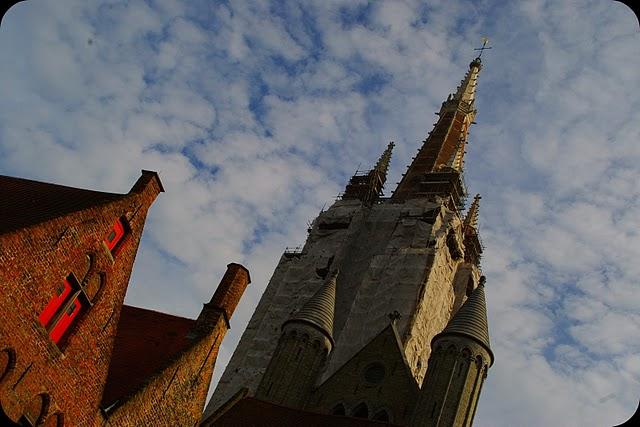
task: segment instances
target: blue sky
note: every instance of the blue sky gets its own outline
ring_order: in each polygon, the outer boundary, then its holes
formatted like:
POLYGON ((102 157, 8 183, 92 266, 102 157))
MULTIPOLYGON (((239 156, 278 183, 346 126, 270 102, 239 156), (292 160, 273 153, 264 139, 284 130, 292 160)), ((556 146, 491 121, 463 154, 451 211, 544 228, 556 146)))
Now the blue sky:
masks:
POLYGON ((253 281, 238 308, 218 360, 214 382, 219 377, 285 246, 303 244, 308 222, 341 191, 355 168, 371 165, 390 140, 397 142, 388 182, 390 191, 433 124, 440 104, 462 79, 482 35, 490 37, 493 49, 486 53, 477 93, 478 123, 471 130, 465 169, 470 192, 483 194, 480 218, 492 342, 497 359, 484 388, 476 420, 477 426, 615 425, 632 415, 640 395, 640 238, 636 221, 640 216, 640 146, 640 36, 636 18, 626 6, 613 1, 461 1, 185 2, 163 1, 144 2, 43 1, 18 3, 3 19, 0 40, 0 173, 111 192, 127 192, 143 168, 159 171, 166 189, 151 210, 126 302, 194 318, 216 286, 228 262, 241 262, 251 270, 253 281))

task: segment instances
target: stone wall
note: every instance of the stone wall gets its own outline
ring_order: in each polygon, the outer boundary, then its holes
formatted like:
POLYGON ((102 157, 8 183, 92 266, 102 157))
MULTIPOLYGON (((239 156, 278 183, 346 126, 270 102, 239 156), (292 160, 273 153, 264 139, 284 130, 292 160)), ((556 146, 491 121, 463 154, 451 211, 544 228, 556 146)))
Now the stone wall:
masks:
POLYGON ((386 411, 389 421, 399 425, 404 425, 409 421, 418 395, 418 387, 403 355, 400 339, 389 325, 352 358, 343 365, 316 390, 309 405, 310 409, 331 415, 340 404, 344 409, 346 415, 353 415, 354 411, 362 405, 366 405, 370 419, 386 411))
POLYGON ((477 268, 463 263, 464 251, 460 217, 445 207, 445 202, 416 199, 400 203, 383 202, 364 208, 358 200, 338 201, 315 220, 302 253, 283 255, 233 356, 224 373, 205 413, 210 414, 243 387, 248 387, 250 395, 254 392, 276 346, 283 322, 311 296, 322 284, 321 274, 340 267, 336 291, 336 310, 333 335, 336 343, 320 381, 326 380, 369 342, 388 322, 388 314, 397 310, 401 315, 397 325, 413 375, 421 382, 427 368, 431 339, 444 328, 455 310, 466 299, 465 288, 470 277, 478 277, 477 268))

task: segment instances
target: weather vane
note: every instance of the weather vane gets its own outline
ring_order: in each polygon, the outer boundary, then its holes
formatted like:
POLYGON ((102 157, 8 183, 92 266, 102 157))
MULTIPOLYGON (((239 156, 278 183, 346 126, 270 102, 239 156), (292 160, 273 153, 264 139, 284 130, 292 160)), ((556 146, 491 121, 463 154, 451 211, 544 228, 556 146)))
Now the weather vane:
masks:
POLYGON ((480 58, 482 54, 485 49, 492 49, 492 47, 487 47, 486 45, 488 44, 489 40, 487 37, 483 37, 481 38, 482 42, 482 47, 480 48, 476 48, 473 50, 480 51, 478 58, 480 58))

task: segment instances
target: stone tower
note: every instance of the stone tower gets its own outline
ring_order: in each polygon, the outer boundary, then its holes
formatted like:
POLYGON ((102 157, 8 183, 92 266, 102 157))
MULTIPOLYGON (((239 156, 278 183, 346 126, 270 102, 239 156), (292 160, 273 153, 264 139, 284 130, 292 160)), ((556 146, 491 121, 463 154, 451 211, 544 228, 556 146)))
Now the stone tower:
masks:
POLYGON ((353 175, 341 198, 314 220, 302 250, 285 251, 210 401, 204 418, 216 411, 241 390, 263 399, 270 399, 264 393, 265 382, 286 344, 282 332, 295 323, 293 312, 302 313, 326 285, 328 271, 341 270, 335 284, 335 306, 332 331, 324 331, 323 337, 330 353, 310 394, 284 404, 321 412, 386 419, 398 424, 409 424, 414 413, 413 402, 424 402, 427 390, 417 391, 430 364, 432 346, 451 334, 441 334, 477 288, 481 274, 479 264, 482 251, 477 228, 479 195, 463 215, 467 192, 463 177, 464 156, 468 130, 476 115, 474 104, 477 80, 482 65, 479 57, 471 62, 460 85, 442 104, 436 122, 391 197, 383 197, 382 191, 394 144, 390 143, 371 171, 353 175), (382 351, 389 357, 373 360, 382 351), (389 313, 395 313, 393 324, 389 325, 389 313), (403 392, 394 393, 393 387, 403 387, 403 392))
POLYGON ((257 398, 292 407, 303 407, 310 396, 314 386, 330 352, 333 347, 333 339, 332 334, 334 313, 337 271, 329 279, 307 303, 287 321, 282 325, 282 334, 271 360, 256 392, 257 398))
POLYGON ((479 285, 456 313, 445 329, 432 340, 432 351, 427 372, 414 413, 412 422, 412 426, 471 426, 481 389, 489 367, 493 362, 493 354, 490 348, 484 290, 484 276, 481 276, 479 285))

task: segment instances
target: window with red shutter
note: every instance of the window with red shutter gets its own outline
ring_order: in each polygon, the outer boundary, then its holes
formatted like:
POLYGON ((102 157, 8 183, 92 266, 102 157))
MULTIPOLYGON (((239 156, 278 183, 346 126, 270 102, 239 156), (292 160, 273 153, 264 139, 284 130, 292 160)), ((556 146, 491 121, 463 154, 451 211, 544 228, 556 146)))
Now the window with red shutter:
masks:
POLYGON ((66 331, 71 325, 82 309, 83 305, 77 295, 66 307, 66 309, 61 314, 56 323, 50 331, 49 334, 52 340, 57 344, 59 344, 66 331))
POLYGON ((124 238, 127 231, 127 226, 125 222, 122 218, 118 218, 115 222, 112 229, 109 233, 104 241, 111 253, 114 255, 117 248, 124 238))
POLYGON ((47 327, 58 310, 62 305, 70 294, 72 289, 71 285, 66 278, 61 285, 59 285, 54 296, 50 300, 46 307, 41 313, 39 317, 39 320, 43 327, 47 327))
POLYGON ((91 276, 85 282, 85 287, 77 279, 72 273, 63 281, 63 284, 41 313, 39 317, 40 323, 46 328, 51 340, 58 345, 63 341, 69 329, 80 316, 91 307, 105 281, 105 273, 99 272, 95 281, 91 276))

